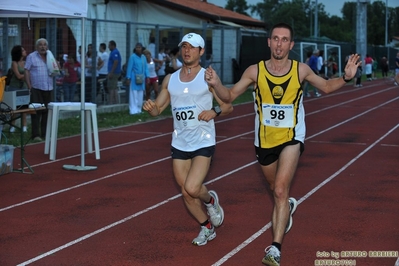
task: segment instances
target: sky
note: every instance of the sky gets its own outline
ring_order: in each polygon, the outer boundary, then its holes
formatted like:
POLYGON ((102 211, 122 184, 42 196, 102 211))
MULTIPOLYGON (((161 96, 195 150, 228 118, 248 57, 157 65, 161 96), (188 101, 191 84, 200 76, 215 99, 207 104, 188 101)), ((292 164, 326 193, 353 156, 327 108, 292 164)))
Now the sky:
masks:
MULTIPOLYGON (((331 15, 335 15, 341 17, 342 17, 341 10, 345 2, 356 2, 358 1, 344 0, 318 0, 319 5, 320 3, 324 5, 325 7, 325 11, 331 15)), ((227 4, 227 0, 207 0, 208 3, 210 3, 223 7, 227 4)), ((388 6, 391 7, 395 7, 399 5, 397 0, 388 0, 388 6)), ((246 0, 248 5, 254 5, 260 2, 262 2, 262 0, 246 0)), ((371 0, 371 3, 375 1, 371 0)), ((386 3, 386 0, 382 1, 386 3)))

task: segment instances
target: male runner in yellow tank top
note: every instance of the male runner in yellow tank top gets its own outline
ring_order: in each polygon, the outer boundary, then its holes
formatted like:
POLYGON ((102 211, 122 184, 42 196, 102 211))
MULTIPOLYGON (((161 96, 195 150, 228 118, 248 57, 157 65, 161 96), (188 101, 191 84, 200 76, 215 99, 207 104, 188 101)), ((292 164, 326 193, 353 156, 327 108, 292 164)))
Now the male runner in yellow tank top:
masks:
POLYGON ((205 77, 209 85, 213 88, 220 99, 227 103, 231 103, 240 95, 245 92, 251 84, 254 88, 253 92, 255 108, 255 139, 254 143, 257 158, 263 173, 273 193, 274 205, 272 216, 273 236, 273 243, 265 249, 266 254, 262 260, 265 265, 280 266, 281 246, 284 235, 289 231, 292 225, 292 215, 297 206, 297 201, 289 196, 289 189, 296 170, 300 155, 304 149, 305 129, 302 82, 306 80, 313 86, 328 94, 340 88, 353 78, 357 70, 359 55, 351 56, 346 66, 344 75, 338 78, 326 80, 315 74, 308 65, 288 58, 290 50, 294 47, 292 27, 284 23, 278 23, 271 28, 268 44, 271 50, 271 59, 247 67, 240 80, 230 89, 223 86, 215 71, 210 66, 206 72, 205 77))

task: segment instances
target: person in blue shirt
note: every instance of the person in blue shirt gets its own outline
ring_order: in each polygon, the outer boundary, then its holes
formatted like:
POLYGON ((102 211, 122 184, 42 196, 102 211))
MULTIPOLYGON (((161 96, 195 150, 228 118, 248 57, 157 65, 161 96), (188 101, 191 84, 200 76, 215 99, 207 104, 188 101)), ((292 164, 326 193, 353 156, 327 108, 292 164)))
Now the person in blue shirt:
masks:
POLYGON ((146 57, 142 54, 143 49, 143 45, 140 43, 136 43, 133 54, 130 56, 126 73, 127 85, 130 90, 129 93, 129 110, 130 114, 137 114, 142 112, 142 109, 144 97, 144 93, 146 86, 149 81, 149 74, 146 57))
POLYGON ((109 103, 112 104, 117 104, 119 103, 118 94, 118 81, 121 75, 121 71, 122 59, 120 53, 116 47, 116 42, 112 40, 110 40, 108 46, 109 50, 111 51, 108 62, 108 74, 107 85, 109 93, 109 103))
MULTIPOLYGON (((314 50, 307 63, 316 75, 319 75, 318 64, 319 50, 315 49, 317 50, 314 50)), ((314 97, 319 97, 322 95, 318 92, 317 88, 313 87, 314 94, 314 97)), ((309 97, 312 96, 308 93, 308 89, 307 87, 312 85, 307 85, 305 84, 306 85, 306 92, 305 97, 309 97)))

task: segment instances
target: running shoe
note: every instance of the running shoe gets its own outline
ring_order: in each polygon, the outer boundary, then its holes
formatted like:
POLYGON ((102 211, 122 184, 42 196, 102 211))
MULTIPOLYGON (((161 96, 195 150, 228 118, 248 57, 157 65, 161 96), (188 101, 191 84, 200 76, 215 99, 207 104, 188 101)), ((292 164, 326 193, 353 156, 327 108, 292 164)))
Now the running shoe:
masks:
POLYGON ((207 212, 210 217, 210 220, 213 226, 218 227, 223 223, 224 219, 224 212, 221 206, 220 207, 218 196, 216 192, 212 190, 208 191, 208 192, 214 200, 214 204, 205 204, 206 208, 207 208, 207 212))
POLYGON ((216 236, 215 227, 214 229, 213 225, 211 229, 209 229, 205 226, 201 226, 201 229, 199 234, 192 242, 192 244, 199 246, 203 246, 204 245, 208 243, 206 242, 213 240, 216 236))
POLYGON ((265 252, 266 254, 262 260, 262 263, 266 265, 273 266, 279 266, 280 264, 280 260, 281 252, 273 245, 266 247, 265 252))
POLYGON ((290 207, 289 213, 289 217, 287 225, 285 231, 285 233, 289 233, 287 232, 291 229, 293 222, 293 221, 292 217, 296 209, 298 204, 295 198, 290 197, 288 201, 289 203, 289 209, 290 207))
POLYGON ((317 98, 323 96, 318 92, 316 92, 315 94, 315 98, 316 96, 317 98))

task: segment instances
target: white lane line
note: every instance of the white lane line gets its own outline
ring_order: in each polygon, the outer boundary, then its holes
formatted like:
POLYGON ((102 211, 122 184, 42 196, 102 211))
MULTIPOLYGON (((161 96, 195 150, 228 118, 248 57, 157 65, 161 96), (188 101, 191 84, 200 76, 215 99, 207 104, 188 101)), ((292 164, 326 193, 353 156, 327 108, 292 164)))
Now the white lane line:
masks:
MULTIPOLYGON (((162 161, 171 158, 169 157, 165 157, 146 164, 145 164, 128 169, 109 175, 87 182, 71 187, 51 193, 35 198, 29 200, 5 207, 0 209, 0 212, 29 203, 45 198, 65 192, 79 187, 97 182, 111 177, 131 171, 140 168, 162 161)), ((311 136, 306 138, 306 140, 313 138, 332 129, 363 115, 389 103, 398 99, 399 97, 395 97, 397 98, 392 99, 386 103, 377 106, 346 120, 331 127, 321 131, 311 136)), ((236 136, 219 141, 218 143, 224 142, 236 138, 246 135, 254 131, 250 131, 236 136)), ((139 142, 143 140, 136 140, 129 143, 139 142)), ((157 136, 151 136, 153 137, 146 138, 146 140, 151 139, 157 136)), ((125 144, 123 144, 114 146, 112 147, 122 146, 125 144)))
MULTIPOLYGON (((340 169, 317 186, 310 191, 299 200, 298 199, 298 204, 300 204, 306 200, 312 195, 329 182, 345 170, 351 165, 355 162, 372 148, 380 142, 386 137, 399 127, 399 124, 398 124, 390 130, 377 140, 356 156, 340 169)), ((271 221, 262 228, 238 246, 228 253, 223 257, 211 266, 217 266, 221 265, 240 251, 252 242, 270 228, 271 228, 271 221)))
MULTIPOLYGON (((102 232, 118 225, 138 216, 163 205, 182 196, 178 194, 163 201, 116 222, 106 226, 91 233, 74 240, 59 247, 49 251, 41 255, 17 265, 27 265, 48 256, 82 241, 102 232)), ((339 170, 314 188, 299 200, 297 204, 300 204, 307 199, 318 190, 322 187, 328 183, 356 161, 379 142, 399 127, 399 123, 397 125, 363 151, 339 170)), ((234 249, 217 262, 213 264, 214 266, 222 264, 252 242, 266 231, 271 227, 271 222, 270 222, 264 226, 264 227, 234 249)), ((252 165, 256 163, 256 161, 247 164, 218 177, 205 183, 206 184, 212 183, 222 179, 232 174, 252 165)))
MULTIPOLYGON (((312 112, 307 113, 306 116, 308 116, 340 106, 346 104, 372 96, 393 89, 393 87, 377 91, 366 95, 351 99, 351 100, 334 105, 312 112)), ((116 145, 99 149, 102 151, 133 144, 139 142, 149 140, 171 134, 170 132, 158 135, 137 140, 116 145)), ((75 154, 75 155, 41 163, 35 165, 31 165, 31 167, 35 167, 57 162, 81 156, 81 154, 75 154)), ((254 115, 255 114, 251 113, 247 114, 238 116, 225 118, 222 120, 215 121, 215 123, 221 123, 254 115)), ((335 95, 353 92, 354 91, 343 92, 327 95, 329 97, 335 96, 335 95)), ((148 121, 144 123, 157 122, 155 121, 148 121)), ((115 131, 115 129, 109 129, 109 131, 115 131)), ((124 127, 119 127, 122 128, 124 127)))
MULTIPOLYGON (((329 109, 342 105, 358 100, 368 97, 366 96, 370 96, 381 93, 391 89, 393 88, 389 88, 383 90, 377 91, 373 93, 356 98, 351 99, 351 100, 327 107, 313 112, 307 113, 306 116, 308 116, 319 113, 319 112, 328 110, 329 109)), ((103 151, 112 149, 129 145, 140 142, 146 141, 151 139, 165 136, 171 134, 171 132, 167 132, 169 133, 165 133, 145 138, 124 143, 107 147, 105 148, 100 148, 100 151, 103 151)), ((30 166, 32 167, 36 167, 45 165, 61 161, 70 159, 81 156, 81 154, 76 154, 74 155, 65 157, 51 161, 48 161, 40 163, 33 165, 30 166)), ((249 116, 254 116, 253 112, 248 114, 226 118, 222 120, 216 121, 214 122, 217 123, 221 123, 242 118, 249 116)), ((155 122, 157 121, 149 121, 145 123, 155 122)), ((114 129, 110 129, 109 131, 116 130, 114 129)), ((331 96, 337 95, 335 94, 333 95, 328 95, 331 96)), ((84 153, 87 154, 89 153, 84 153)))
MULTIPOLYGON (((34 258, 19 265, 26 265, 59 251, 72 245, 82 241, 94 235, 104 231, 117 225, 140 215, 167 203, 181 196, 180 195, 176 195, 168 199, 150 207, 145 209, 144 210, 123 219, 100 229, 68 243, 34 258)), ((88 183, 93 183, 103 179, 108 178, 122 172, 127 172, 133 169, 141 168, 143 166, 139 166, 123 171, 95 180, 84 183, 64 190, 60 190, 60 192, 56 192, 46 195, 54 195, 71 189, 77 187, 81 186, 88 183)), ((265 225, 261 230, 256 233, 248 240, 241 244, 242 248, 241 249, 250 243, 269 228, 271 225, 271 221, 269 224, 265 225)), ((236 169, 217 178, 206 182, 206 184, 212 183, 225 177, 233 173, 256 163, 254 160, 253 162, 236 169)), ((250 131, 236 136, 231 138, 232 139, 240 137, 246 134, 252 133, 254 131, 250 131)), ((170 158, 169 156, 164 158, 157 161, 165 160, 170 158)), ((297 202, 300 203, 306 199, 302 198, 297 202)), ((36 199, 43 198, 47 196, 45 195, 36 199)), ((219 141, 222 142, 229 140, 230 139, 219 141)), ((34 200, 26 201, 31 203, 34 200)), ((4 209, 0 209, 1 212, 4 209)), ((22 205, 21 203, 17 206, 22 205)), ((353 119, 348 119, 349 121, 353 119)), ((149 163, 148 165, 153 163, 149 163)))
MULTIPOLYGON (((173 133, 171 132, 166 132, 168 133, 163 133, 148 137, 144 138, 119 144, 103 148, 100 148, 100 151, 110 150, 112 149, 121 147, 137 143, 142 142, 161 137, 165 136, 169 136, 173 133)), ((33 165, 30 166, 32 167, 36 167, 45 165, 74 158, 79 157, 82 155, 80 154, 76 154, 74 155, 73 155, 61 158, 55 160, 49 161, 44 162, 33 165)), ((223 120, 215 121, 215 123, 221 123, 237 119, 243 118, 248 116, 253 115, 252 113, 248 114, 237 116, 223 120)), ((89 154, 87 151, 85 154, 89 154)), ((109 130, 112 131, 114 130, 109 130)))
POLYGON ((363 112, 348 119, 336 124, 335 125, 319 132, 315 134, 305 139, 309 139, 315 137, 324 133, 332 129, 342 125, 348 122, 366 114, 385 105, 390 103, 399 99, 399 97, 396 97, 384 103, 369 109, 368 110, 363 112))
MULTIPOLYGON (((122 171, 116 172, 106 176, 93 180, 86 182, 70 187, 37 197, 32 199, 15 204, 5 207, 0 209, 0 213, 1 212, 20 206, 33 202, 46 198, 74 189, 87 185, 95 183, 106 179, 138 169, 167 160, 172 158, 169 156, 156 160, 152 161, 148 163, 133 167, 122 171)), ((249 131, 235 136, 218 141, 217 143, 220 143, 242 137, 242 136, 253 133, 253 131, 249 131)))
MULTIPOLYGON (((163 201, 149 207, 141 211, 137 212, 132 215, 113 223, 99 229, 67 243, 54 249, 44 253, 38 256, 21 263, 17 266, 27 265, 43 258, 51 255, 55 253, 87 239, 91 237, 107 230, 143 214, 157 208, 170 202, 180 197, 181 197, 181 193, 171 197, 163 201)), ((210 181, 205 183, 208 184, 224 178, 230 175, 254 164, 256 162, 251 162, 224 174, 210 181)))
POLYGON ((365 95, 355 98, 352 99, 345 102, 341 102, 341 103, 330 106, 308 113, 307 115, 311 115, 324 111, 334 108, 338 106, 341 106, 352 102, 366 98, 392 89, 393 88, 390 88, 386 89, 365 95))

